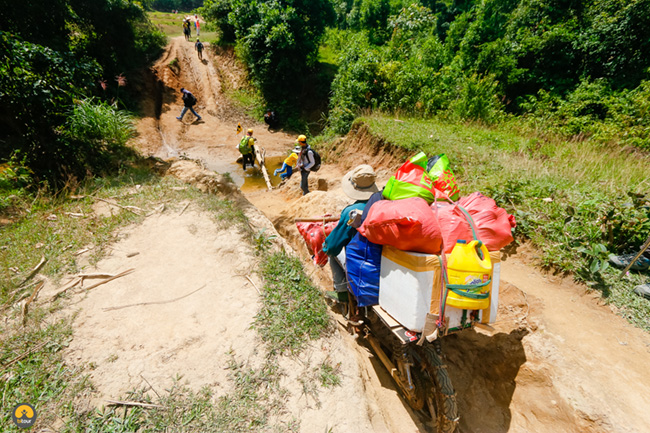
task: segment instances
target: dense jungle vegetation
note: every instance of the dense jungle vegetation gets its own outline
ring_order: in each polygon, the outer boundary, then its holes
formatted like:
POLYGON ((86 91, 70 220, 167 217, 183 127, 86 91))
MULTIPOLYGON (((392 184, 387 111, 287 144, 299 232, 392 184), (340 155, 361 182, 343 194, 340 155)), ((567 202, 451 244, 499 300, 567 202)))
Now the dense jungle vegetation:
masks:
POLYGON ((135 1, 93 0, 57 0, 49 1, 33 0, 17 6, 4 1, 0 8, 0 49, 1 55, 0 73, 0 161, 3 165, 0 187, 4 190, 16 190, 35 181, 56 188, 92 173, 100 174, 126 158, 127 151, 124 145, 132 133, 128 115, 117 108, 135 108, 133 79, 141 68, 160 54, 165 41, 164 36, 151 25, 141 4, 135 1))
POLYGON ((356 116, 366 109, 420 116, 441 115, 457 119, 496 123, 510 115, 520 116, 536 126, 570 136, 590 137, 601 143, 613 142, 650 149, 650 13, 650 0, 481 0, 388 0, 248 1, 206 0, 201 10, 204 16, 220 25, 223 41, 236 43, 256 82, 268 101, 290 100, 305 83, 310 68, 316 67, 320 37, 325 34, 321 51, 339 67, 331 86, 329 126, 339 133, 345 133, 356 116))

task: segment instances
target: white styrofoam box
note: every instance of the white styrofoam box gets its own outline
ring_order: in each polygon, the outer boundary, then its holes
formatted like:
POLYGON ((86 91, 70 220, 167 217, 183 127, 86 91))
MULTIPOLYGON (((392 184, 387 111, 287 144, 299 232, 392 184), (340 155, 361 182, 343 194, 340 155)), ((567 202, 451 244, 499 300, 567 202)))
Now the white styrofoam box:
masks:
POLYGON ((379 304, 382 308, 404 327, 412 331, 422 332, 427 314, 430 310, 432 293, 434 282, 434 275, 435 267, 439 268, 437 256, 423 253, 400 251, 385 246, 382 253, 380 277, 379 304))

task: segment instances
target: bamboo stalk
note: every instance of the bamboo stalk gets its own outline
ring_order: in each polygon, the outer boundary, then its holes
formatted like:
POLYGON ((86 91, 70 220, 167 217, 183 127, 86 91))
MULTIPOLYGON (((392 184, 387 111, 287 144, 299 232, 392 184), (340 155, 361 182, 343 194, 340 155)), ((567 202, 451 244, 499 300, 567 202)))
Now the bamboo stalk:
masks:
POLYGON ((272 191, 272 184, 271 184, 269 176, 265 166, 264 157, 259 148, 256 145, 255 150, 256 156, 262 172, 264 178, 268 189, 272 191))
POLYGON ((330 217, 315 217, 295 218, 294 221, 295 223, 302 222, 328 222, 339 221, 340 217, 332 216, 328 216, 330 217))

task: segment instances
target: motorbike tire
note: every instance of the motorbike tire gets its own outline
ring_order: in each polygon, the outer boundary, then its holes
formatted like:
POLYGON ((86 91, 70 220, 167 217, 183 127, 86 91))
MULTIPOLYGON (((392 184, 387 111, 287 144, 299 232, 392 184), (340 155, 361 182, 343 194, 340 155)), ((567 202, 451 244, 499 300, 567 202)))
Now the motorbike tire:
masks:
POLYGON ((435 424, 437 433, 457 433, 459 417, 456 395, 445 365, 433 344, 426 343, 422 346, 413 346, 422 364, 424 374, 428 383, 427 399, 430 415, 435 424))

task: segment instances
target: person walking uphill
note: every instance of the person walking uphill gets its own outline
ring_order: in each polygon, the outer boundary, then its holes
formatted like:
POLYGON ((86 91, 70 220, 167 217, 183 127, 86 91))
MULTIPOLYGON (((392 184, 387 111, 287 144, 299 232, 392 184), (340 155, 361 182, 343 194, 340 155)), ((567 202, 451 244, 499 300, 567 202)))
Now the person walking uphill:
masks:
POLYGON ((202 60, 202 52, 204 48, 204 46, 202 42, 197 37, 195 45, 195 49, 197 52, 199 60, 202 60))
POLYGON ((348 296, 346 272, 337 257, 343 249, 352 239, 357 232, 356 228, 350 224, 350 213, 354 210, 363 211, 370 197, 380 190, 376 184, 376 175, 372 167, 365 163, 356 167, 344 176, 341 181, 343 192, 349 197, 357 201, 343 209, 338 224, 325 240, 322 251, 328 255, 335 290, 326 292, 326 296, 339 302, 348 302, 348 296))
POLYGON ((181 87, 180 92, 182 93, 182 97, 184 105, 184 107, 179 117, 175 117, 181 121, 187 111, 190 110, 196 117, 198 122, 203 118, 197 114, 193 107, 197 102, 197 100, 191 92, 181 87))
POLYGON ((316 164, 313 150, 311 148, 307 143, 307 139, 305 135, 300 135, 298 138, 298 144, 300 145, 301 149, 300 153, 298 157, 297 168, 301 174, 301 183, 300 185, 304 195, 309 193, 308 177, 312 168, 316 164))
POLYGON ((252 167, 254 167, 255 155, 255 150, 254 146, 255 142, 255 138, 252 137, 253 133, 253 129, 248 129, 246 135, 242 138, 237 146, 238 149, 242 155, 242 162, 243 170, 246 170, 247 163, 252 167))
POLYGON ((183 24, 183 33, 185 37, 186 41, 190 41, 189 40, 191 36, 190 23, 188 19, 184 19, 183 24))

